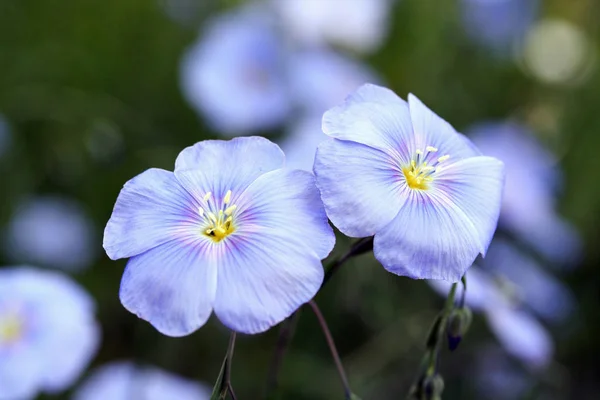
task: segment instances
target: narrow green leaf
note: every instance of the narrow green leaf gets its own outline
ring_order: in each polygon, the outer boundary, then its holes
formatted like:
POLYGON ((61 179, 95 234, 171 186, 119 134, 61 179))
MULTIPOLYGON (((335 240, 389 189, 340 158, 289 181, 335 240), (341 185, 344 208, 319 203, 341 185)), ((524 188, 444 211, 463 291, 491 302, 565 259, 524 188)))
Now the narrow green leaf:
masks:
POLYGON ((226 355, 221 368, 210 398, 210 400, 223 400, 227 392, 227 388, 225 386, 225 380, 224 382, 226 368, 227 368, 228 359, 229 354, 226 355))

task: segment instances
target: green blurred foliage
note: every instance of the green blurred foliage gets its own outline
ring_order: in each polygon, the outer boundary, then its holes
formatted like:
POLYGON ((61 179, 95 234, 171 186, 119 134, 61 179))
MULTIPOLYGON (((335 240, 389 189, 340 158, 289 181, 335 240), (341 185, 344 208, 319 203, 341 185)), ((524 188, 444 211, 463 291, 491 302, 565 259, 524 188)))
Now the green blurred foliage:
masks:
MULTIPOLYGON (((0 222, 4 224, 18 203, 28 194, 59 193, 79 199, 95 220, 99 238, 120 189, 127 180, 151 166, 170 169, 179 150, 195 142, 215 137, 185 102, 180 93, 178 71, 181 53, 194 41, 205 17, 235 2, 192 2, 185 23, 173 21, 164 13, 159 0, 86 0, 57 2, 48 0, 0 0, 0 111, 12 124, 14 136, 11 152, 0 161, 0 222), (119 149, 100 156, 90 153, 91 140, 119 149)), ((543 140, 560 154, 566 182, 560 210, 578 226, 586 241, 586 254, 582 265, 567 278, 580 303, 579 314, 569 332, 557 332, 557 362, 548 375, 539 378, 538 391, 529 398, 592 399, 599 393, 597 357, 600 352, 599 274, 600 158, 597 151, 600 146, 600 74, 596 71, 580 86, 544 85, 522 71, 514 62, 497 58, 467 42, 461 29, 454 0, 401 0, 394 7, 392 29, 382 49, 366 60, 398 94, 417 93, 426 104, 461 129, 478 120, 517 117, 533 126, 543 140)), ((363 255, 349 262, 317 297, 335 338, 354 391, 363 399, 402 399, 412 383, 424 349, 424 340, 430 324, 443 302, 422 282, 392 276, 381 268, 370 255, 363 255)), ((91 269, 75 277, 97 298, 99 318, 103 328, 103 344, 93 365, 124 358, 150 363, 212 385, 219 371, 229 334, 214 317, 200 330, 186 338, 166 338, 128 312, 118 302, 118 288, 125 261, 113 262, 103 256, 91 269)), ((315 317, 305 310, 281 373, 282 398, 289 400, 342 398, 342 388, 315 317)), ((278 331, 276 327, 263 335, 238 337, 233 366, 233 379, 239 399, 253 399, 261 397, 278 331)), ((457 352, 443 354, 442 372, 446 383, 445 399, 473 399, 466 367, 483 344, 494 340, 481 317, 475 316, 472 328, 457 352)), ((565 17, 582 28, 600 51, 600 4, 594 0, 551 0, 544 2, 544 16, 565 17)), ((340 237, 337 252, 349 246, 349 240, 340 237)))

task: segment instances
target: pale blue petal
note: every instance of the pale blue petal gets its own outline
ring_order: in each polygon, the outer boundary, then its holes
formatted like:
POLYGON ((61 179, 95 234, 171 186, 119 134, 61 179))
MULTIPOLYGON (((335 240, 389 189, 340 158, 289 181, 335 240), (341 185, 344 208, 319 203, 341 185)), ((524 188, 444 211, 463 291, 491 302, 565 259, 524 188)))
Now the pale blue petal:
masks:
POLYGON ((240 198, 238 205, 240 213, 234 216, 234 222, 238 230, 231 235, 231 240, 223 240, 219 247, 219 272, 218 285, 214 308, 218 317, 227 326, 242 333, 256 333, 264 331, 283 320, 315 295, 323 281, 323 268, 320 260, 328 255, 334 245, 335 237, 326 217, 312 174, 298 170, 277 170, 264 175, 255 181, 240 198))
POLYGON ((365 84, 350 95, 342 105, 332 108, 323 115, 323 131, 331 137, 343 140, 352 141, 378 149, 395 156, 405 163, 409 162, 415 149, 414 136, 408 104, 389 89, 371 84, 365 84))
POLYGON ((401 189, 405 180, 398 160, 384 152, 362 144, 334 139, 329 139, 319 145, 316 156, 314 170, 327 214, 335 226, 346 235, 353 237, 362 237, 371 236, 390 222, 396 215, 404 203, 406 196, 401 189))
POLYGON ((413 142, 415 147, 410 150, 414 152, 417 148, 422 150, 429 146, 437 148, 440 155, 448 155, 453 159, 460 159, 482 155, 468 138, 458 132, 446 121, 440 117, 427 107, 413 94, 409 94, 408 99, 410 114, 415 136, 413 142))
POLYGON ((308 171, 281 169, 266 174, 258 178, 240 197, 236 204, 240 212, 234 220, 237 226, 239 220, 239 234, 246 237, 252 237, 261 236, 279 238, 283 241, 288 241, 290 245, 304 245, 308 253, 314 253, 321 259, 327 258, 335 243, 335 236, 327 218, 315 181, 315 177, 308 171))
MULTIPOLYGON (((183 150, 178 156, 175 166, 175 173, 185 187, 193 194, 201 189, 188 179, 182 177, 182 172, 188 170, 200 170, 206 178, 210 178, 212 188, 217 192, 225 194, 229 189, 235 195, 240 193, 257 178, 267 172, 284 167, 285 157, 279 146, 262 137, 240 137, 228 141, 214 140, 208 140, 200 142, 183 150)), ((199 197, 203 197, 205 193, 200 193, 199 197)))
POLYGON ((477 232, 480 248, 480 252, 484 255, 493 237, 497 224, 501 206, 504 177, 504 164, 495 158, 481 156, 461 160, 455 163, 443 164, 435 174, 435 178, 432 185, 432 190, 443 192, 453 204, 457 206, 467 217, 477 232))
POLYGON ((180 238, 187 235, 197 222, 197 204, 194 200, 179 183, 172 172, 159 169, 149 169, 126 183, 118 196, 113 213, 105 228, 103 245, 108 256, 112 259, 126 258, 137 255, 175 238, 180 238))
POLYGON ((535 368, 541 368, 548 365, 552 358, 554 351, 554 344, 550 335, 544 327, 534 318, 525 312, 505 307, 500 307, 492 309, 488 313, 488 323, 500 342, 507 352, 520 359, 528 365, 535 368))
POLYGON ((442 279, 457 282, 471 265, 480 251, 481 245, 479 236, 473 225, 464 212, 447 197, 440 193, 433 192, 428 193, 406 189, 408 198, 396 217, 384 228, 374 236, 374 255, 389 272, 416 279, 442 279))
POLYGON ((183 336, 191 333, 204 325, 211 313, 217 284, 217 262, 211 247, 215 244, 207 239, 199 237, 195 239, 179 240, 169 242, 130 259, 128 263, 121 282, 120 299, 125 308, 152 324, 160 332, 169 336, 183 336))
POLYGON ((281 142, 281 147, 286 156, 286 167, 293 169, 300 169, 312 172, 317 148, 319 144, 329 138, 321 131, 321 121, 322 117, 320 114, 306 117, 294 123, 291 127, 286 136, 281 142))

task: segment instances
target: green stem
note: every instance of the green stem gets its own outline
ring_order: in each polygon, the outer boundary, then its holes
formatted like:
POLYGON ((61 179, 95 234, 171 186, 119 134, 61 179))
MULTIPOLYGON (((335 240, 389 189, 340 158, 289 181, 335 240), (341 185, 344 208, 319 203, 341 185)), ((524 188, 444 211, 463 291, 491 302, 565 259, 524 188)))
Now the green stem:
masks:
POLYGON ((326 339, 328 346, 330 350, 344 389, 346 399, 350 399, 352 394, 349 385, 348 380, 332 336, 325 319, 323 315, 315 301, 313 299, 307 303, 312 309, 317 319, 326 339))

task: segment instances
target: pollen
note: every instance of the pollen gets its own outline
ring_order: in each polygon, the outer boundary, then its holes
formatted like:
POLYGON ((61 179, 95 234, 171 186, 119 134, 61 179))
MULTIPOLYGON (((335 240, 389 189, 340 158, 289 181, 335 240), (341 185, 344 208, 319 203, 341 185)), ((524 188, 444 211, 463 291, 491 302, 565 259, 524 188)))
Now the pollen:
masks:
POLYGON ((409 164, 402 167, 402 170, 407 184, 411 189, 420 190, 427 190, 430 184, 433 180, 439 164, 449 159, 450 155, 444 155, 436 159, 432 154, 438 152, 438 148, 431 146, 425 146, 425 152, 419 149, 416 149, 415 154, 409 164))
POLYGON ((0 345, 8 343, 8 344, 13 343, 17 341, 23 336, 24 330, 24 325, 22 319, 15 313, 11 312, 6 315, 0 316, 0 345))
POLYGON ((231 190, 228 190, 219 203, 217 199, 211 192, 207 192, 203 198, 203 204, 198 210, 201 218, 203 226, 200 233, 209 238, 216 243, 220 242, 235 231, 234 219, 237 208, 236 204, 231 204, 232 194, 231 190))

